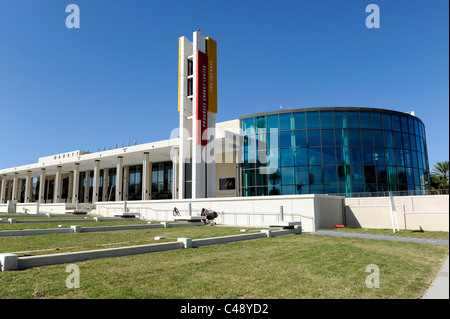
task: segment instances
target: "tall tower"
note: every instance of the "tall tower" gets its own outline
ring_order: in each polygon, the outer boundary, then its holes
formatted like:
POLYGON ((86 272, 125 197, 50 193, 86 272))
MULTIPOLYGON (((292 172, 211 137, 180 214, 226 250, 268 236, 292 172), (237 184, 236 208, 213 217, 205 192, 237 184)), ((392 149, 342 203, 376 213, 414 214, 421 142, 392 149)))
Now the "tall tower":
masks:
POLYGON ((200 198, 215 197, 216 191, 215 140, 215 116, 217 112, 217 43, 212 38, 204 36, 196 30, 193 34, 193 43, 183 36, 179 38, 179 66, 178 89, 178 108, 180 116, 179 133, 180 140, 179 157, 178 198, 200 198))

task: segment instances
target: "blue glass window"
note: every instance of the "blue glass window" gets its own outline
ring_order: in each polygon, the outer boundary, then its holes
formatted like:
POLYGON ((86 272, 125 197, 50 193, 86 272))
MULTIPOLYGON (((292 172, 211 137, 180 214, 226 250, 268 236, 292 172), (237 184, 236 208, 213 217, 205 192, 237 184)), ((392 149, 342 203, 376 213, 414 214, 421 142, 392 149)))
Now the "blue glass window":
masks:
POLYGON ((281 162, 281 166, 292 166, 294 165, 293 150, 291 149, 282 149, 281 151, 280 149, 281 162))
POLYGON ((281 131, 280 134, 280 148, 292 148, 293 146, 293 140, 292 131, 281 131))
POLYGON ((306 116, 307 124, 307 128, 320 128, 320 116, 318 111, 313 111, 315 112, 307 112, 306 116))
POLYGON ((384 131, 384 134, 385 146, 393 149, 394 145, 393 135, 391 131, 384 131))
POLYGON ((322 166, 310 166, 309 169, 309 180, 310 184, 323 184, 323 179, 322 166))
POLYGON ((272 186, 268 188, 269 194, 270 195, 281 195, 281 186, 272 186))
POLYGON ((307 131, 308 145, 311 146, 320 146, 321 144, 320 130, 318 129, 314 129, 316 130, 309 130, 307 131))
POLYGON ((363 166, 356 165, 351 167, 351 179, 353 183, 364 183, 364 175, 363 166))
POLYGON ((322 146, 333 146, 335 145, 334 130, 332 129, 323 129, 322 131, 321 129, 322 146))
POLYGON ((283 113, 279 115, 280 126, 280 130, 292 130, 292 113, 283 113))
POLYGON ((249 118, 242 120, 243 124, 242 122, 243 126, 244 134, 254 134, 256 133, 255 129, 255 125, 254 123, 255 119, 253 118, 249 118))
POLYGON ((274 115, 268 115, 267 118, 267 132, 270 132, 271 129, 275 130, 279 130, 278 118, 278 114, 274 115))
POLYGON ((343 128, 345 129, 337 129, 335 130, 335 134, 336 146, 348 146, 348 134, 347 129, 343 128))
POLYGON ((327 184, 329 185, 324 185, 324 193, 330 195, 337 194, 339 193, 338 186, 337 184, 327 184))
POLYGON ((338 179, 339 183, 350 183, 351 181, 350 166, 348 165, 338 165, 337 167, 337 171, 338 179))
POLYGON ((406 149, 404 150, 405 166, 410 167, 414 166, 412 164, 412 160, 411 151, 406 149))
POLYGON ((305 129, 306 127, 306 125, 305 112, 295 112, 297 113, 293 113, 294 128, 297 129, 305 129))
POLYGON ((348 127, 351 128, 358 128, 360 127, 359 120, 359 112, 352 111, 348 111, 347 113, 348 123, 348 127))
POLYGON ((294 184, 294 167, 283 167, 281 170, 281 184, 284 185, 289 185, 294 184))
POLYGON ((332 128, 334 127, 333 120, 333 112, 331 111, 322 111, 321 110, 320 115, 321 128, 332 128))
POLYGON ((383 128, 382 119, 381 113, 376 112, 372 112, 372 125, 374 129, 381 129, 383 128))
POLYGON ((335 128, 346 128, 349 126, 347 125, 346 112, 344 111, 334 111, 334 122, 335 128))
POLYGON ((284 186, 283 184, 282 189, 282 195, 291 195, 296 194, 295 186, 294 185, 284 186))
POLYGON ((256 120, 256 133, 265 133, 266 131, 266 117, 264 116, 260 117, 259 116, 256 120))
POLYGON ((358 129, 350 129, 348 130, 349 144, 351 146, 361 146, 361 141, 360 130, 358 129))
POLYGON ((295 147, 306 147, 307 145, 306 130, 295 130, 294 133, 295 147))
POLYGON ((374 146, 377 147, 377 146, 382 147, 384 147, 384 143, 383 132, 382 130, 374 130, 373 133, 374 146))
POLYGON ((322 157, 321 148, 319 147, 311 147, 313 148, 309 148, 308 151, 309 165, 322 165, 322 157))
POLYGON ((296 174, 296 184, 299 185, 309 185, 309 178, 308 167, 306 166, 299 166, 295 168, 296 174))
POLYGON ((362 165, 362 155, 361 148, 359 147, 351 147, 349 148, 350 152, 350 161, 352 165, 362 165))
POLYGON ((393 133, 394 135, 394 142, 395 148, 401 148, 403 147, 403 143, 402 134, 399 132, 395 132, 393 133))
POLYGON ((409 133, 411 134, 415 134, 414 122, 413 118, 408 117, 408 121, 409 133))
POLYGON ((360 112, 360 116, 361 128, 365 128, 370 129, 372 128, 371 120, 371 116, 370 112, 360 112))
POLYGON ((298 148, 294 150, 295 154, 295 165, 297 166, 304 165, 308 165, 308 157, 307 148, 298 148))
POLYGON ((383 129, 386 130, 392 130, 392 123, 391 114, 387 113, 383 113, 382 118, 383 116, 383 129))
POLYGON ((410 140, 411 150, 417 150, 416 145, 416 140, 415 135, 410 135, 410 140))
POLYGON ((386 148, 386 159, 387 165, 391 165, 394 166, 396 165, 395 158, 395 153, 394 149, 390 148, 386 148))
POLYGON ((410 149, 410 142, 409 135, 408 133, 404 133, 402 134, 403 140, 403 145, 405 149, 410 149))
POLYGON ((407 117, 403 116, 401 116, 401 120, 402 132, 407 133, 408 133, 408 121, 407 117))
POLYGON ((268 174, 268 179, 269 185, 280 185, 281 181, 281 173, 279 168, 278 168, 271 171, 270 170, 270 174, 268 174))
POLYGON ((347 147, 341 148, 343 147, 337 147, 336 150, 336 161, 337 165, 345 164, 349 164, 350 163, 349 154, 349 148, 347 147))
POLYGON ((364 168, 364 179, 366 184, 375 183, 376 183, 376 175, 375 166, 367 165, 365 165, 364 168))
POLYGON ((337 173, 336 166, 324 166, 323 169, 323 177, 324 183, 337 183, 337 173))
POLYGON ((374 153, 373 148, 369 148, 365 147, 363 149, 363 163, 366 165, 375 165, 374 153))
POLYGON ((405 166, 405 161, 403 149, 395 149, 396 156, 396 160, 397 166, 405 166))
POLYGON ((411 153, 412 160, 412 164, 414 168, 418 168, 419 167, 418 160, 417 152, 413 151, 411 153))
POLYGON ((394 115, 396 114, 392 115, 393 130, 396 131, 401 131, 401 124, 399 115, 394 115))
POLYGON ((361 132, 362 145, 365 146, 369 146, 367 147, 373 146, 373 143, 372 130, 364 129, 362 129, 361 132))
POLYGON ((387 164, 386 162, 385 149, 383 148, 375 148, 374 151, 374 158, 377 166, 378 165, 383 165, 383 166, 387 164))
POLYGON ((310 193, 313 194, 322 194, 324 193, 323 189, 323 185, 310 185, 310 193))
POLYGON ((323 165, 336 165, 336 159, 335 148, 333 147, 324 147, 322 148, 323 158, 323 165))

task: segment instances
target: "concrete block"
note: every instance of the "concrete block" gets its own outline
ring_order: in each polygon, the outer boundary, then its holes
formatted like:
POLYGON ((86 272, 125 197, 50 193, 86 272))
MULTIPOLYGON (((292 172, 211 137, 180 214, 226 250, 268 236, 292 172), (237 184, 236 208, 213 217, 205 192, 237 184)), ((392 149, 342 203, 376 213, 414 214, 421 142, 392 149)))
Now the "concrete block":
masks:
POLYGON ((79 225, 72 225, 70 228, 72 229, 74 233, 81 233, 82 229, 81 231, 82 227, 79 225))
POLYGON ((192 240, 191 238, 187 238, 181 237, 183 238, 178 238, 177 240, 178 242, 182 242, 183 244, 183 248, 192 248, 192 240))
POLYGON ((93 218, 95 222, 100 222, 101 220, 101 218, 99 217, 95 217, 93 218))
POLYGON ((16 219, 12 218, 9 218, 8 220, 10 224, 15 224, 16 223, 16 219))
POLYGON ((158 236, 153 239, 157 240, 161 240, 166 238, 163 236, 158 236))
POLYGON ((169 222, 161 222, 161 224, 162 224, 164 228, 169 228, 170 226, 169 222))
POLYGON ((272 232, 273 231, 269 230, 263 229, 265 230, 261 230, 261 234, 262 233, 266 234, 267 237, 272 237, 272 232))
POLYGON ((2 253, 4 254, 0 254, 0 271, 4 271, 17 270, 18 266, 18 256, 14 254, 6 253, 2 253))

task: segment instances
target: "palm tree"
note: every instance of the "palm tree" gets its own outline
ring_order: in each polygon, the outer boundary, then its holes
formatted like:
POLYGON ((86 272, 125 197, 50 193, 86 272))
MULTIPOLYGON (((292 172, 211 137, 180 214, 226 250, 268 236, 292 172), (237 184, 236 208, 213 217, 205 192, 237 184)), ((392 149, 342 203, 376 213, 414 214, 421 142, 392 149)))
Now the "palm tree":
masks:
POLYGON ((449 162, 447 161, 443 161, 441 162, 437 162, 432 170, 432 176, 433 176, 440 182, 440 186, 442 186, 442 188, 448 188, 449 184, 449 162))

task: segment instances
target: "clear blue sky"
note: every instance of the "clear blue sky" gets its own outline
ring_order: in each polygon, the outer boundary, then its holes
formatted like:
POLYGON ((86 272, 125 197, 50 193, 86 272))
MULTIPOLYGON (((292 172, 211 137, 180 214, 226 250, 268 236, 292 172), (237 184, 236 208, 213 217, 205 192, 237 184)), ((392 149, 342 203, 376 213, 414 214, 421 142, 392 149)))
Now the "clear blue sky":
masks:
POLYGON ((185 0, 180 1, 108 0, 0 0, 0 169, 37 162, 39 157, 75 150, 92 150, 137 140, 138 144, 167 139, 172 129, 178 127, 177 97, 178 37, 184 35, 192 40, 192 32, 198 29, 218 42, 218 121, 235 119, 241 115, 280 109, 280 105, 290 108, 321 106, 352 106, 386 108, 407 112, 413 110, 426 126, 430 165, 449 158, 449 2, 445 0, 408 0, 285 1, 185 0), (66 29, 66 5, 76 3, 80 7, 81 29, 66 29), (367 29, 365 7, 372 2, 380 7, 381 29, 367 29))

